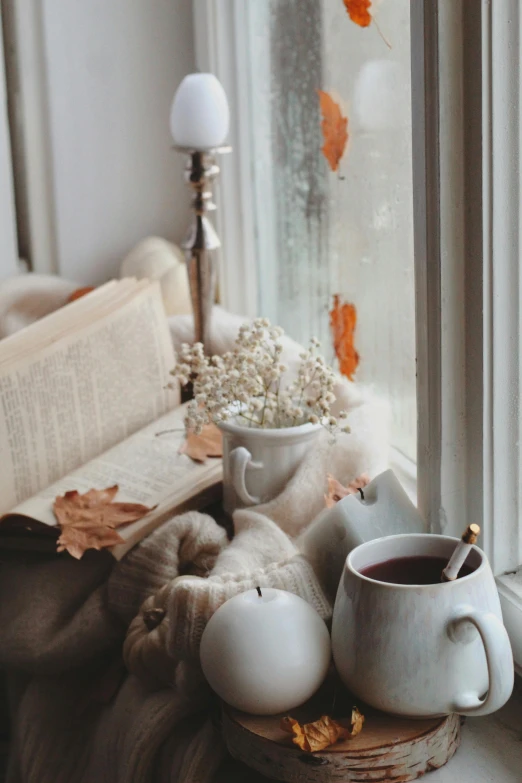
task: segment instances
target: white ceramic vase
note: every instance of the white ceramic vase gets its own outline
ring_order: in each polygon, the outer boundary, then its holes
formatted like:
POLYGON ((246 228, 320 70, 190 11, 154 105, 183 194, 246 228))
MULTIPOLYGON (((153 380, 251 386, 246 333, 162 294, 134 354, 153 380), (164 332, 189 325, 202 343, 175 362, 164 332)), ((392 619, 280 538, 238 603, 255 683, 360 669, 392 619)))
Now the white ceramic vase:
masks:
POLYGON ((313 447, 314 442, 321 428, 320 424, 306 423, 298 426, 278 429, 264 429, 239 425, 235 419, 219 424, 223 434, 223 504, 226 512, 231 515, 234 510, 266 502, 277 496, 284 488, 295 472, 308 450, 313 447))

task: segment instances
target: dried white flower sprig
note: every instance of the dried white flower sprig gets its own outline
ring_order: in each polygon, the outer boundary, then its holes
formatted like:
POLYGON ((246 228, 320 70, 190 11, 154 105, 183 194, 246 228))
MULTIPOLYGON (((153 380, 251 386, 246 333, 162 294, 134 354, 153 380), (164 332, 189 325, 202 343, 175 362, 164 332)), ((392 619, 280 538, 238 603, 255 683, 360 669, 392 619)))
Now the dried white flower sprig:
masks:
POLYGON ((221 356, 206 357, 201 342, 191 346, 184 344, 177 358, 177 364, 172 373, 184 386, 190 379, 193 383, 194 399, 188 404, 185 424, 188 430, 199 433, 205 424, 222 422, 232 418, 248 427, 267 428, 289 428, 309 422, 315 424, 320 423, 332 434, 338 431, 349 432, 349 427, 342 424, 347 415, 344 411, 339 414, 340 421, 330 414, 330 406, 335 400, 334 389, 335 375, 318 351, 320 344, 316 338, 311 339, 309 349, 300 354, 300 364, 296 378, 286 386, 283 382, 288 369, 281 361, 282 347, 280 339, 284 333, 280 327, 272 326, 267 318, 259 318, 241 327, 233 350, 221 356))

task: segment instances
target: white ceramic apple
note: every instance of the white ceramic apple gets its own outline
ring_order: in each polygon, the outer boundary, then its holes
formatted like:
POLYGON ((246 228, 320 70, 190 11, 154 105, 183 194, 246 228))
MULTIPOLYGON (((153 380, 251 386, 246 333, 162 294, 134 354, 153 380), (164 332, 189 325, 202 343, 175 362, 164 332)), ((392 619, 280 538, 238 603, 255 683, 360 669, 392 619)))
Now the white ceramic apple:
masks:
POLYGON ((329 666, 331 651, 330 637, 326 625, 314 608, 298 596, 282 590, 261 587, 236 595, 218 609, 208 623, 202 636, 200 654, 203 671, 211 687, 226 702, 239 710, 258 715, 273 715, 291 710, 308 700, 322 684, 329 666))

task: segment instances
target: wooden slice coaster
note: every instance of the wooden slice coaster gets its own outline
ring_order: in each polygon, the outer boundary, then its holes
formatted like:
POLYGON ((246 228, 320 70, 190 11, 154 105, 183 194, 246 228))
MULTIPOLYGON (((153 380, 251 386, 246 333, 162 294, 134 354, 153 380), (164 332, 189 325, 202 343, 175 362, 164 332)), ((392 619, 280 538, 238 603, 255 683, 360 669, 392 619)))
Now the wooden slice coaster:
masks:
MULTIPOLYGON (((222 724, 224 739, 231 755, 269 778, 287 783, 327 783, 338 781, 344 783, 370 781, 382 783, 405 783, 442 766, 454 755, 460 743, 461 718, 455 714, 441 718, 416 720, 393 717, 364 706, 359 701, 357 705, 366 718, 362 732, 352 740, 344 740, 319 753, 305 753, 293 744, 288 734, 280 729, 280 716, 261 717, 248 715, 224 706, 222 724)), ((342 689, 342 702, 332 709, 332 685, 327 685, 314 699, 291 713, 301 723, 314 721, 324 714, 333 714, 338 719, 351 714, 351 706, 357 702, 342 689)))

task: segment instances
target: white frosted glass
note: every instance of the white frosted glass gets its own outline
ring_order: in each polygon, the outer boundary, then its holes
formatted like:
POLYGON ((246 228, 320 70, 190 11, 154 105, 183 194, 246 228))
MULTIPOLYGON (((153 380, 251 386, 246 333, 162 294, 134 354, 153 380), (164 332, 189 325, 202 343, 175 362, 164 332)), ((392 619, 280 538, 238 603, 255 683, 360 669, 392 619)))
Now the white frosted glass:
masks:
POLYGON ((357 307, 356 347, 362 357, 356 379, 372 385, 390 401, 393 420, 393 445, 415 460, 416 453, 416 395, 410 51, 409 0, 385 0, 373 4, 379 27, 392 47, 386 45, 373 22, 368 28, 360 28, 349 19, 342 0, 263 0, 250 6, 251 68, 252 79, 255 200, 254 207, 258 240, 259 311, 284 327, 294 337, 304 342, 314 333, 322 340, 327 358, 333 357, 327 317, 333 294, 338 293, 357 307), (348 118, 349 146, 337 173, 331 172, 322 154, 318 88, 327 91, 340 102, 348 118))

